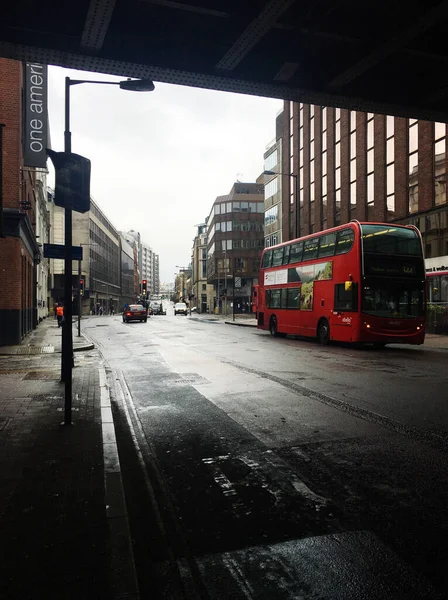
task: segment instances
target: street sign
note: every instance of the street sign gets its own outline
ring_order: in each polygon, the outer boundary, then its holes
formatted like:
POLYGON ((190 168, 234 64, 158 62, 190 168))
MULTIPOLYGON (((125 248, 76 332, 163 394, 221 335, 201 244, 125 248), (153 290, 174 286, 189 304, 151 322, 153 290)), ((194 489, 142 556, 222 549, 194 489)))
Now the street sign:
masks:
MULTIPOLYGON (((65 246, 57 244, 44 244, 44 257, 52 259, 65 259, 65 246)), ((72 246, 72 260, 81 261, 83 256, 82 246, 72 246)))

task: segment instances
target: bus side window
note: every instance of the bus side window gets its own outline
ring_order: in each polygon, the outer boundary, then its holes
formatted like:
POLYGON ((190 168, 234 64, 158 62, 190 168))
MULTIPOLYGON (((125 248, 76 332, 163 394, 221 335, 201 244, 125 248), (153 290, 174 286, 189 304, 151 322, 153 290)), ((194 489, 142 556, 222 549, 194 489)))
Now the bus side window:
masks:
POLYGON ((292 309, 299 309, 300 307, 300 293, 301 288, 299 287, 295 287, 297 288, 289 288, 286 290, 287 294, 287 308, 292 309))
POLYGON ((262 268, 267 268, 271 266, 272 258, 272 250, 266 250, 263 256, 262 264, 262 268))
POLYGON ((334 307, 334 310, 338 312, 349 311, 357 311, 358 307, 358 283, 353 283, 350 290, 345 290, 345 283, 341 283, 339 284, 335 284, 334 307))
POLYGON ((283 264, 283 252, 284 248, 280 247, 273 250, 273 253, 272 266, 279 266, 283 264))
POLYGON ((283 264, 289 264, 290 255, 291 245, 288 245, 284 247, 283 264))
POLYGON ((326 235, 321 236, 320 238, 319 255, 318 253, 319 258, 333 256, 335 251, 336 233, 331 233, 326 235))
POLYGON ((335 254, 337 255, 341 254, 346 253, 352 248, 354 241, 354 231, 350 228, 349 228, 338 231, 337 238, 336 250, 335 254))
POLYGON ((290 253, 289 264, 297 262, 299 262, 302 260, 303 242, 299 242, 297 243, 291 244, 290 251, 290 253))

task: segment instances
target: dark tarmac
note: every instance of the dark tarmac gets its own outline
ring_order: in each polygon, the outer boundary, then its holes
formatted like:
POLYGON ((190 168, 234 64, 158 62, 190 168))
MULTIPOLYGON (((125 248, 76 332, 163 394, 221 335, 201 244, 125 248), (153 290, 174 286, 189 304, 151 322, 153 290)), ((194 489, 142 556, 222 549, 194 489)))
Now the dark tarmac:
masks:
POLYGON ((448 445, 448 352, 420 347, 388 347, 384 350, 360 349, 338 345, 322 347, 312 340, 272 339, 268 333, 247 327, 231 327, 220 320, 174 316, 168 311, 167 316, 154 316, 145 323, 122 324, 121 317, 92 317, 83 321, 85 332, 95 343, 105 360, 141 597, 190 598, 366 599, 445 598, 448 585, 447 449, 448 445))

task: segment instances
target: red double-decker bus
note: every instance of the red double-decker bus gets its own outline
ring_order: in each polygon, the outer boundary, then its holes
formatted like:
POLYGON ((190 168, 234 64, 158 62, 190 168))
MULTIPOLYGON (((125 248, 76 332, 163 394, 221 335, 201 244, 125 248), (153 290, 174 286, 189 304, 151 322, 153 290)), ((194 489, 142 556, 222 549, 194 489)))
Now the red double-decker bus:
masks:
POLYGON ((392 343, 420 344, 424 343, 426 306, 425 273, 421 235, 416 227, 382 223, 350 221, 350 223, 268 248, 263 251, 260 270, 257 310, 258 328, 270 331, 273 336, 294 335, 316 337, 324 344, 333 341, 372 343, 379 347, 392 343))

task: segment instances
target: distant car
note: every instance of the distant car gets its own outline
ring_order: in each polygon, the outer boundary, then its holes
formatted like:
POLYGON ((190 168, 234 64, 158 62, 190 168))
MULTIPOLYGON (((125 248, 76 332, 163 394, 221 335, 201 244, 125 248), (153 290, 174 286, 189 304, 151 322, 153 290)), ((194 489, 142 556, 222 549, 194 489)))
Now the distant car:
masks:
POLYGON ((187 315, 188 312, 186 303, 179 302, 181 303, 176 303, 174 307, 174 315, 181 314, 187 315))
POLYGON ((166 311, 164 310, 162 302, 156 301, 152 302, 151 301, 149 308, 151 312, 151 314, 156 315, 166 315, 166 311))
POLYGON ((123 322, 127 323, 131 321, 135 321, 146 322, 148 317, 146 308, 139 304, 133 304, 128 306, 126 310, 123 313, 123 322))

